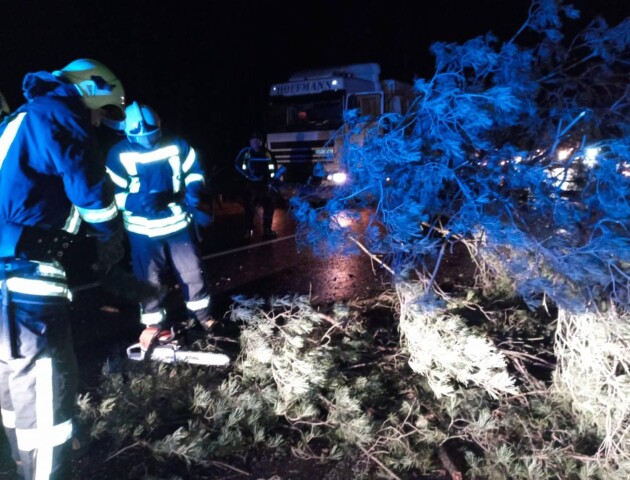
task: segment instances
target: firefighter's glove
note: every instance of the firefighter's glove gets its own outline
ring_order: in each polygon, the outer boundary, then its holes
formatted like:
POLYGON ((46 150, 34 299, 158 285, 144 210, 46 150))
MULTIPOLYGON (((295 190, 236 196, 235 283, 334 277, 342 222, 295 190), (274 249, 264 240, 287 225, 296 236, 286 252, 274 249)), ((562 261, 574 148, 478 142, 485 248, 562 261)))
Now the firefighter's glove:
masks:
POLYGON ((286 173, 287 168, 283 165, 276 171, 272 180, 278 184, 282 182, 283 180, 282 176, 283 177, 286 173))
POLYGON ((139 338, 139 342, 142 350, 147 351, 150 347, 167 343, 175 338, 175 334, 173 330, 159 325, 150 325, 143 330, 139 338))
POLYGON ((206 228, 212 225, 214 219, 212 215, 200 209, 196 208, 192 208, 191 211, 192 218, 195 225, 202 228, 206 228))
POLYGON ((200 239, 199 230, 206 228, 212 225, 214 221, 214 218, 210 211, 212 206, 195 198, 187 198, 184 204, 184 208, 189 214, 197 234, 198 239, 200 239))
POLYGON ((141 201, 142 208, 145 215, 153 216, 157 216, 168 210, 168 205, 175 200, 174 196, 171 192, 165 191, 163 192, 155 192, 147 194, 141 201))

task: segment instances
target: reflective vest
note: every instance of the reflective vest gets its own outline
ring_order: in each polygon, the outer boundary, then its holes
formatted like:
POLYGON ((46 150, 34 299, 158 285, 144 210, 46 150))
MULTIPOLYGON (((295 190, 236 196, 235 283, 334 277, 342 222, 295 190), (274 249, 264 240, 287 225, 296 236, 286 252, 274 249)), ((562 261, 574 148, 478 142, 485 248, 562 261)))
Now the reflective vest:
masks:
POLYGON ((274 157, 269 150, 263 147, 258 152, 249 147, 245 147, 238 153, 235 163, 236 169, 250 181, 263 182, 267 182, 275 177, 277 169, 277 163, 274 157))

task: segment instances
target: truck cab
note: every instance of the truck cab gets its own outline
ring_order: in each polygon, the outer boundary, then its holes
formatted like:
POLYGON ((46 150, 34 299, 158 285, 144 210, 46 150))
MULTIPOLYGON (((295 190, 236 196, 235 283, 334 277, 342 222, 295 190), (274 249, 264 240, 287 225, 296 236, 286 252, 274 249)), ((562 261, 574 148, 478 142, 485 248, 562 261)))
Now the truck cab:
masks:
POLYGON ((275 156, 279 164, 286 167, 285 179, 293 183, 327 186, 344 183, 348 173, 343 171, 339 160, 344 140, 346 114, 350 110, 358 109, 360 115, 368 120, 376 120, 379 115, 388 112, 405 113, 414 96, 412 85, 396 80, 380 80, 380 65, 373 63, 365 63, 301 71, 292 75, 287 82, 272 85, 269 93, 266 114, 267 147, 275 156))

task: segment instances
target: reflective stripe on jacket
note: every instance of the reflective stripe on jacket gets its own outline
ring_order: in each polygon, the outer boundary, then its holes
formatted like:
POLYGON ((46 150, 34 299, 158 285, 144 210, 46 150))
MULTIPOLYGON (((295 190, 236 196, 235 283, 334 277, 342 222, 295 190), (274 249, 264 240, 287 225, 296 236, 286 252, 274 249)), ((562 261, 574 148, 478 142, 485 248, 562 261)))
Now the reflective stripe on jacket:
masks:
POLYGON ((257 152, 250 147, 244 147, 239 153, 235 161, 235 166, 237 170, 249 180, 254 181, 268 181, 274 178, 277 170, 277 162, 271 151, 262 146, 257 152))
POLYGON ((170 234, 186 228, 191 220, 183 205, 196 206, 200 201, 201 194, 205 186, 205 177, 195 150, 182 138, 176 137, 169 139, 162 139, 154 149, 146 149, 125 139, 112 147, 107 157, 107 171, 115 185, 115 197, 118 208, 122 211, 125 227, 128 231, 151 237, 157 237, 170 234), (179 200, 170 203, 167 210, 157 215, 147 214, 142 207, 144 198, 156 192, 166 192, 179 200))

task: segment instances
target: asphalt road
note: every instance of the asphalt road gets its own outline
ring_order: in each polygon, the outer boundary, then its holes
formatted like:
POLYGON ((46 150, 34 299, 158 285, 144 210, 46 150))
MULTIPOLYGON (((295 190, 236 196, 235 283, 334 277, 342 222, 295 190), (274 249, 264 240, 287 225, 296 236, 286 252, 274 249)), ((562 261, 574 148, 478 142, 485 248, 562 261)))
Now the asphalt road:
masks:
MULTIPOLYGON (((248 241, 242 238, 243 209, 237 201, 228 199, 214 205, 215 223, 203 232, 202 255, 210 283, 213 300, 213 315, 221 319, 228 310, 234 295, 256 296, 266 298, 288 294, 309 295, 313 303, 324 304, 368 297, 380 291, 388 273, 366 255, 347 258, 322 259, 315 257, 309 249, 298 249, 295 236, 296 226, 286 205, 282 204, 276 211, 273 228, 278 232, 278 239, 266 240, 261 239, 260 217, 254 237, 248 241)), ((107 292, 86 266, 92 261, 91 252, 78 248, 68 272, 74 299, 73 334, 84 385, 93 385, 104 361, 114 353, 120 354, 126 346, 136 342, 142 328, 139 322, 139 307, 107 292)), ((170 303, 177 310, 179 299, 177 289, 173 289, 170 303)))
MULTIPOLYGON (((233 295, 257 296, 266 298, 288 294, 309 295, 313 303, 323 304, 368 297, 380 291, 387 272, 364 255, 351 258, 318 259, 309 250, 299 250, 295 240, 296 226, 285 204, 278 207, 273 227, 278 233, 278 239, 265 241, 261 237, 260 218, 257 218, 257 229, 253 238, 247 241, 242 238, 243 210, 237 201, 227 199, 214 205, 215 223, 204 232, 202 254, 210 282, 213 300, 213 314, 219 319, 227 312, 233 295)), ((105 363, 124 354, 127 347, 136 342, 142 327, 139 321, 139 304, 123 300, 104 289, 89 267, 94 260, 94 252, 88 241, 78 243, 68 254, 67 267, 70 287, 73 293, 73 334, 80 374, 79 393, 84 394, 96 388, 105 363)), ((11 478, 12 464, 5 436, 0 433, 0 479, 11 478)), ((178 292, 174 288, 170 303, 178 304, 178 292)), ((231 331, 237 348, 238 327, 234 326, 231 331)))

